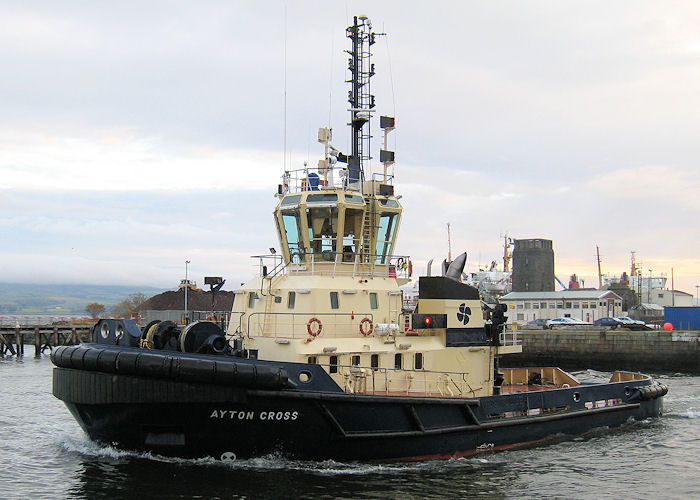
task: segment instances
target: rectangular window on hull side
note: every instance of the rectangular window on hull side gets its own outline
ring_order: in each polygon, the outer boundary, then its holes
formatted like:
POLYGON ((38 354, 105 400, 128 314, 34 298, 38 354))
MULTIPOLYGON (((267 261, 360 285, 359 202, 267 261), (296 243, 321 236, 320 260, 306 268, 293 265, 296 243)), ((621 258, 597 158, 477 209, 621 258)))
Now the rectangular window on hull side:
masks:
POLYGON ((396 355, 395 353, 395 369, 402 369, 402 355, 401 353, 397 353, 396 355))
POLYGON ((415 370, 419 370, 423 369, 423 354, 421 353, 415 353, 414 358, 414 368, 415 370))
POLYGON ((375 370, 378 370, 379 366, 379 358, 378 354, 372 354, 371 357, 371 368, 375 370))
POLYGON ((338 371, 338 357, 336 356, 330 356, 329 366, 330 364, 329 371, 331 373, 337 373, 338 371))
POLYGON ((339 307, 338 296, 338 292, 330 292, 330 296, 331 308, 334 309, 338 309, 339 307))
POLYGON ((288 294, 288 308, 290 309, 294 309, 295 305, 295 291, 290 291, 288 294))
POLYGON ((370 292, 369 296, 370 300, 370 306, 372 310, 378 309, 378 302, 377 293, 375 292, 370 292))
POLYGON ((258 296, 256 292, 249 292, 249 302, 248 306, 251 310, 252 309, 255 307, 255 302, 257 298, 258 300, 258 296))

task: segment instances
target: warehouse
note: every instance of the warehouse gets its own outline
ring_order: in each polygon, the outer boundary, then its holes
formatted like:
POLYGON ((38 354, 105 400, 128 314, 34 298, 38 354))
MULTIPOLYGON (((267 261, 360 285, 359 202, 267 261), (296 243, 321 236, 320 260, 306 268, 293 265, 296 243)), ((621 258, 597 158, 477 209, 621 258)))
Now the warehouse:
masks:
POLYGON ((508 323, 525 323, 537 319, 551 319, 559 317, 570 317, 590 322, 603 317, 613 317, 622 315, 622 298, 617 294, 609 290, 583 289, 570 289, 559 291, 523 292, 512 292, 500 298, 500 302, 508 305, 508 323))

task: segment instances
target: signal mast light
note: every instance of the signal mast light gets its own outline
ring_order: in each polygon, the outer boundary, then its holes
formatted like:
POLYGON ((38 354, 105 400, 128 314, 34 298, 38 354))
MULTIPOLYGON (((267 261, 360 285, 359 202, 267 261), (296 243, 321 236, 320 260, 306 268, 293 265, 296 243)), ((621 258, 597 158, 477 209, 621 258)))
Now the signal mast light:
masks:
POLYGON ((429 328, 430 327, 432 323, 432 319, 430 316, 426 316, 423 321, 425 326, 425 327, 429 328))

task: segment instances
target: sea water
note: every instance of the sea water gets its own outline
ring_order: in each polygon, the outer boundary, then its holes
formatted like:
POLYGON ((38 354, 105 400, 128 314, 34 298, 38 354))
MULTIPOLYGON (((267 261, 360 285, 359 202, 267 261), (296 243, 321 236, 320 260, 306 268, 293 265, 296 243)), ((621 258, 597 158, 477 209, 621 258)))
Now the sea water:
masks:
MULTIPOLYGON (((403 463, 357 463, 293 461, 279 455, 227 463, 211 459, 185 460, 115 449, 89 441, 63 404, 51 395, 53 365, 47 357, 41 359, 8 357, 0 360, 0 499, 51 498, 140 498, 376 498, 416 499, 437 498, 611 498, 618 499, 700 498, 700 377, 681 374, 659 374, 655 378, 670 386, 663 417, 629 424, 614 430, 602 429, 574 438, 555 437, 544 444, 525 449, 485 453, 469 458, 403 463)), ((609 374, 590 371, 574 373, 582 380, 606 379, 609 374)))

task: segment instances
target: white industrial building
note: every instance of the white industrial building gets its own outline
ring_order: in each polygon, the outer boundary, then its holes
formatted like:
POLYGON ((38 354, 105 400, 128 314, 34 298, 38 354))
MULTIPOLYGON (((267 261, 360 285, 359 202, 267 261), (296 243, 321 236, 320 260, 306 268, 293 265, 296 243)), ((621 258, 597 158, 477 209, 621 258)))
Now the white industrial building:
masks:
POLYGON ((644 303, 656 304, 663 307, 689 307, 693 306, 693 296, 692 294, 677 290, 661 289, 653 289, 649 290, 643 289, 641 295, 643 304, 644 303))
POLYGON ((568 289, 559 291, 523 292, 512 292, 502 297, 498 300, 508 306, 508 323, 526 323, 535 319, 553 319, 559 317, 570 317, 591 322, 600 318, 622 316, 622 298, 617 294, 609 290, 585 289, 568 289))

